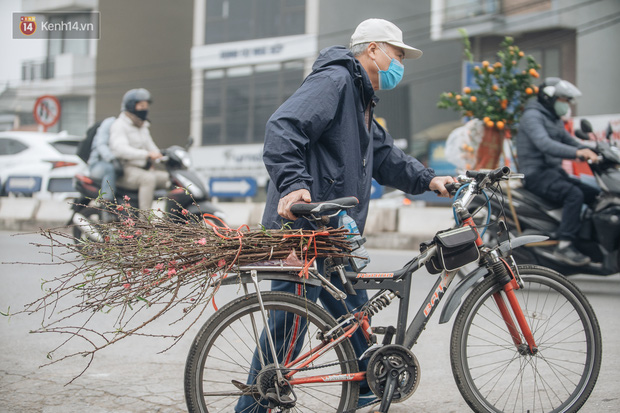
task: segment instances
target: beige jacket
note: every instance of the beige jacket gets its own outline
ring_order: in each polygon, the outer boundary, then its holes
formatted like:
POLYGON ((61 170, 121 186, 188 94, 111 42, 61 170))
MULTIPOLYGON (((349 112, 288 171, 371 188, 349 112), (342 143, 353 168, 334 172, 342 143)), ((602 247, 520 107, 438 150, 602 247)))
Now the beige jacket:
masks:
POLYGON ((153 141, 149 129, 150 123, 145 120, 141 127, 137 127, 126 113, 122 112, 116 120, 111 126, 109 144, 112 153, 124 163, 142 168, 146 165, 149 152, 159 152, 160 150, 153 141))

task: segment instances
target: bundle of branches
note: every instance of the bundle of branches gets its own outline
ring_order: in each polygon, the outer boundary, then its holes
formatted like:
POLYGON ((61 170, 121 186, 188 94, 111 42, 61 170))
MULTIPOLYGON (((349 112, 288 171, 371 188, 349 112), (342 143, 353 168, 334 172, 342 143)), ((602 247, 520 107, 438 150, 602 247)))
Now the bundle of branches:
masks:
POLYGON ((346 238, 347 230, 330 228, 320 231, 250 229, 246 226, 235 229, 207 224, 202 219, 192 216, 182 209, 168 213, 139 210, 128 205, 104 204, 100 207, 115 211, 118 220, 105 224, 90 224, 87 239, 77 239, 67 234, 66 228, 40 230, 49 243, 34 244, 39 247, 51 248, 49 252, 56 263, 70 264, 71 271, 43 282, 44 296, 26 306, 25 313, 44 312, 44 320, 40 332, 52 332, 68 334, 70 338, 81 338, 90 344, 90 349, 62 357, 52 363, 77 355, 90 356, 89 367, 95 352, 132 335, 163 336, 143 333, 142 329, 165 314, 176 308, 174 324, 193 314, 180 334, 164 336, 173 338, 175 344, 204 313, 224 277, 235 277, 240 266, 265 261, 280 261, 302 267, 300 276, 306 275, 309 264, 317 258, 328 256, 350 256, 350 248, 346 238), (113 311, 117 316, 109 331, 96 331, 88 324, 97 313, 113 311), (147 319, 138 320, 135 315, 150 308, 147 319))

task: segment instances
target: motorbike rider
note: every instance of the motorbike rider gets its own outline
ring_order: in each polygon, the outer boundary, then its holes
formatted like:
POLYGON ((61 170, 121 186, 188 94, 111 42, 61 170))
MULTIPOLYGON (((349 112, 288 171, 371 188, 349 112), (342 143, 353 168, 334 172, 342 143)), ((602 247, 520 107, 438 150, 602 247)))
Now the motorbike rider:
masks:
POLYGON ((160 150, 153 141, 149 129, 150 123, 147 119, 148 111, 151 101, 151 95, 148 90, 141 88, 128 90, 122 98, 121 113, 111 126, 110 139, 110 146, 112 153, 122 161, 124 171, 124 175, 117 181, 117 185, 130 189, 138 189, 138 202, 140 210, 150 210, 155 190, 168 187, 169 183, 168 173, 154 169, 154 161, 162 157, 160 150))
POLYGON ((562 217, 557 236, 559 243, 554 253, 557 259, 570 265, 581 266, 589 263, 591 259, 574 247, 573 242, 577 237, 581 222, 581 210, 584 203, 591 204, 601 191, 568 175, 561 165, 562 159, 579 159, 597 162, 598 158, 595 152, 581 144, 566 131, 561 118, 569 112, 571 103, 574 98, 581 96, 579 89, 568 81, 555 77, 546 79, 539 89, 537 99, 528 103, 521 118, 516 139, 520 170, 525 176, 524 186, 528 190, 546 200, 561 204, 563 208, 562 217))

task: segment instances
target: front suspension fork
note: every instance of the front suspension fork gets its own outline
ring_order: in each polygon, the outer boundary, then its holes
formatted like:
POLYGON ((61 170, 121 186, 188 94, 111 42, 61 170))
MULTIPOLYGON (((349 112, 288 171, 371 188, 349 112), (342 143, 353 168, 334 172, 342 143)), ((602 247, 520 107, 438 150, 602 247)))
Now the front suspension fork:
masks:
POLYGON ((516 290, 520 289, 520 284, 508 264, 501 258, 507 272, 511 278, 502 288, 504 294, 508 300, 508 304, 512 310, 512 315, 501 293, 501 290, 493 294, 494 299, 516 347, 521 354, 535 354, 538 350, 533 334, 518 300, 515 293, 516 290), (525 339, 527 345, 522 341, 521 336, 525 339), (516 320, 516 324, 512 316, 513 313, 516 320))

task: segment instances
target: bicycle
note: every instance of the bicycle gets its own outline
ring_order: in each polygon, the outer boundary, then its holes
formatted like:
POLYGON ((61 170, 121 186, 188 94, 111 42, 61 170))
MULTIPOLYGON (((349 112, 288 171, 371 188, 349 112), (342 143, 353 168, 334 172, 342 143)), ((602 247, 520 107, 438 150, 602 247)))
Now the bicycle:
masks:
MULTIPOLYGON (((593 310, 586 298, 575 285, 557 272, 536 265, 517 265, 512 258, 511 249, 547 238, 532 235, 508 239, 493 247, 485 246, 467 208, 475 196, 485 193, 512 175, 507 167, 486 173, 470 171, 448 189, 456 194, 453 204, 457 228, 439 232, 430 242, 422 245, 420 254, 396 271, 373 273, 346 271, 345 262, 327 259, 326 274, 334 274, 342 283, 344 291, 338 288, 314 266, 308 279, 299 278, 298 267, 241 266, 235 277, 227 277, 222 283, 240 283, 244 294, 218 310, 202 327, 191 346, 185 369, 185 392, 189 412, 232 412, 240 397, 253 397, 253 411, 291 412, 314 411, 353 412, 358 409, 359 385, 365 379, 377 399, 364 406, 380 404, 375 412, 388 412, 391 403, 402 402, 413 394, 419 382, 420 366, 411 350, 443 298, 447 297, 438 322, 446 323, 456 314, 451 336, 450 351, 451 367, 459 391, 472 410, 478 412, 575 412, 584 404, 595 386, 601 363, 602 343, 599 325, 593 310), (320 306, 292 294, 260 290, 258 281, 278 279, 321 286, 340 300, 360 289, 380 290, 358 311, 336 320, 320 306), (407 325, 412 274, 423 266, 440 275, 411 322, 407 325), (371 347, 360 358, 369 358, 368 370, 359 372, 357 359, 348 337, 361 328, 371 347), (369 318, 396 299, 400 301, 395 325, 370 327, 369 318), (262 364, 252 380, 248 380, 250 362, 255 351, 262 364), (457 273, 472 262, 478 266, 451 288, 457 273), (260 334, 276 316, 280 316, 280 331, 272 324, 268 334, 260 334), (274 338, 279 335, 286 345, 275 348, 274 338), (248 292, 250 283, 257 292, 248 292)), ((343 198, 333 201, 294 205, 293 214, 316 221, 357 204, 356 198, 343 198)))

